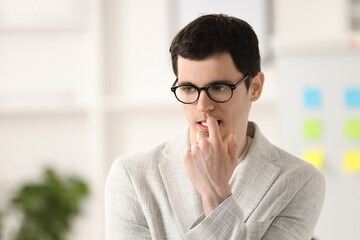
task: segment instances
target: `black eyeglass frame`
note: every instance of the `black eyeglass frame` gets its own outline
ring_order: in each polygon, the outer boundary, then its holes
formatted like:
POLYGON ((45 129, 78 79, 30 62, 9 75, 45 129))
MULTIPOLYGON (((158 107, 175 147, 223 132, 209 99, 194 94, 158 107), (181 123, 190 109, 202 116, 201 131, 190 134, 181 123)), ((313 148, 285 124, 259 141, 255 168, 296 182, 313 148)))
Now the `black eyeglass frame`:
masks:
POLYGON ((200 88, 194 85, 190 84, 184 84, 176 86, 175 85, 178 80, 178 78, 177 77, 171 88, 171 90, 174 94, 177 100, 182 103, 185 104, 192 104, 196 102, 199 99, 201 91, 204 90, 209 98, 213 101, 219 103, 224 103, 228 101, 232 98, 234 89, 235 89, 244 81, 250 76, 248 75, 247 75, 241 79, 236 83, 235 84, 221 83, 216 82, 206 87, 202 87, 200 88), (215 85, 225 85, 231 88, 231 95, 229 99, 225 101, 219 101, 215 100, 210 96, 209 91, 208 89, 215 85), (183 86, 187 86, 195 88, 198 92, 198 97, 192 102, 184 102, 179 99, 176 94, 176 89, 180 87, 185 87, 183 86))

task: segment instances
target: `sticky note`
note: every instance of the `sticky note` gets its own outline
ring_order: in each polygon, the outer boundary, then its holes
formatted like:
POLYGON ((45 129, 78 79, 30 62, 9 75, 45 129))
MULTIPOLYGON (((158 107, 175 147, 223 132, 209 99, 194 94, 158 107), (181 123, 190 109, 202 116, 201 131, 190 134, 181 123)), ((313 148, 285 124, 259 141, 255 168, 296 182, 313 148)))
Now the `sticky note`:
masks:
POLYGON ((304 137, 307 139, 317 139, 321 138, 322 134, 322 124, 320 120, 314 119, 306 119, 304 123, 304 137))
POLYGON ((321 107, 322 98, 320 89, 312 87, 311 89, 310 87, 304 89, 304 93, 303 98, 304 102, 304 106, 308 108, 317 108, 321 107))
POLYGON ((345 138, 352 140, 360 140, 360 119, 349 119, 345 121, 344 132, 345 138))
POLYGON ((360 150, 354 150, 350 151, 347 151, 345 154, 344 164, 343 166, 345 171, 350 172, 356 172, 360 173, 360 150))
POLYGON ((345 105, 350 108, 360 108, 360 88, 347 88, 345 91, 345 105))
POLYGON ((320 149, 310 149, 306 151, 305 151, 303 155, 303 159, 308 162, 312 164, 317 168, 320 169, 323 167, 324 161, 324 151, 323 151, 320 149))

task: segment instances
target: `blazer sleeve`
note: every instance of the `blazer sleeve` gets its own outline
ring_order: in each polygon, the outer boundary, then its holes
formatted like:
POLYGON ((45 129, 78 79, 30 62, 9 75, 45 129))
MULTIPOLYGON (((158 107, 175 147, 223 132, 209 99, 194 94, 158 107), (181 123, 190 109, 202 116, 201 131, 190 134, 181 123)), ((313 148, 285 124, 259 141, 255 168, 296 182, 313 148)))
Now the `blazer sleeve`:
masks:
POLYGON ((121 159, 117 159, 113 164, 108 174, 105 186, 105 230, 106 240, 135 239, 151 239, 150 232, 147 223, 133 187, 133 184, 121 159))
MULTIPOLYGON (((245 223, 243 211, 234 198, 231 196, 222 203, 207 217, 202 220, 197 222, 185 235, 186 240, 196 239, 203 240, 215 239, 234 240, 271 240, 275 239, 280 240, 307 240, 311 239, 314 229, 319 217, 323 203, 325 194, 325 178, 319 173, 315 173, 303 184, 290 201, 286 201, 286 204, 280 213, 271 213, 273 217, 264 221, 245 223)), ((276 204, 285 204, 280 201, 276 204)))

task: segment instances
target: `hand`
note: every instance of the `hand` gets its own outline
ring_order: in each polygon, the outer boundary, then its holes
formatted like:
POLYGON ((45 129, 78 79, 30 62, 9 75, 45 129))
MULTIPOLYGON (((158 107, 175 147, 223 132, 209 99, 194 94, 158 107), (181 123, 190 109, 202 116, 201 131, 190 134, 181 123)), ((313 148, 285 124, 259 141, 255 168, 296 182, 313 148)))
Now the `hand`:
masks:
POLYGON ((207 216, 228 197, 232 194, 229 184, 229 181, 237 164, 238 159, 237 154, 237 144, 235 140, 235 133, 231 133, 223 143, 219 130, 219 126, 215 118, 209 117, 207 119, 207 123, 209 131, 209 136, 204 132, 198 132, 197 137, 198 143, 192 145, 190 150, 187 151, 184 156, 184 163, 187 174, 190 180, 201 196, 204 211, 206 216, 207 216))

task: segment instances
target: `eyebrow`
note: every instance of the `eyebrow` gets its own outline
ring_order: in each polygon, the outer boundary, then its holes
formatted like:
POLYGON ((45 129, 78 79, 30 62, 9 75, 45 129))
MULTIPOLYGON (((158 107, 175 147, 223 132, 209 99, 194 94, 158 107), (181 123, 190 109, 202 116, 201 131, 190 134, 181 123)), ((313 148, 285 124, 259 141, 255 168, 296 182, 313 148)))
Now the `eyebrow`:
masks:
MULTIPOLYGON (((228 84, 232 85, 235 83, 233 83, 229 80, 216 80, 212 81, 206 85, 209 86, 215 84, 228 84)), ((181 83, 178 79, 178 85, 189 85, 196 86, 195 84, 189 81, 181 81, 181 83)))

